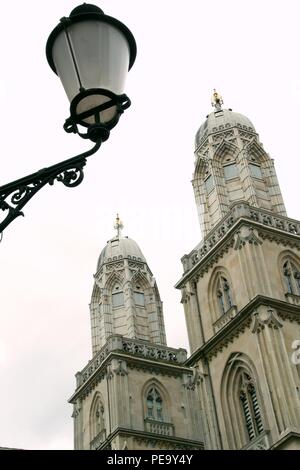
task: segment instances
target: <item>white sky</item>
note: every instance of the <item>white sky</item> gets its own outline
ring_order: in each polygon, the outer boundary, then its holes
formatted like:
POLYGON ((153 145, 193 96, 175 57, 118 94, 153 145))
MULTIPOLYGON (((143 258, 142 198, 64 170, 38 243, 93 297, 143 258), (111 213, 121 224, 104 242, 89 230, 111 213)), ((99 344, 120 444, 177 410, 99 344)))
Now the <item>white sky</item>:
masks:
MULTIPOLYGON (((191 183, 194 162, 193 147, 195 132, 210 111, 211 90, 216 87, 224 99, 224 106, 248 116, 259 133, 265 149, 274 160, 289 217, 299 218, 299 140, 300 105, 299 26, 300 0, 205 1, 151 0, 103 0, 97 4, 108 14, 124 22, 134 34, 138 47, 137 61, 128 75, 126 91, 132 104, 99 152, 88 160, 83 183, 75 189, 69 189, 58 183, 43 189, 24 208, 25 217, 16 219, 5 231, 0 248, 0 374, 2 381, 0 392, 0 446, 39 449, 73 449, 72 408, 67 402, 75 387, 74 375, 91 357, 89 305, 98 254, 112 235, 115 215, 118 211, 125 225, 124 233, 138 242, 157 280, 164 307, 168 344, 175 347, 188 347, 180 295, 173 287, 182 274, 180 258, 200 241, 200 231, 191 183)), ((44 49, 48 35, 62 16, 67 16, 78 3, 70 0, 53 0, 46 2, 15 0, 13 17, 10 2, 1 3, 0 55, 1 59, 0 91, 2 140, 0 185, 84 151, 91 144, 63 131, 62 125, 69 112, 69 105, 59 80, 47 65, 44 49)))

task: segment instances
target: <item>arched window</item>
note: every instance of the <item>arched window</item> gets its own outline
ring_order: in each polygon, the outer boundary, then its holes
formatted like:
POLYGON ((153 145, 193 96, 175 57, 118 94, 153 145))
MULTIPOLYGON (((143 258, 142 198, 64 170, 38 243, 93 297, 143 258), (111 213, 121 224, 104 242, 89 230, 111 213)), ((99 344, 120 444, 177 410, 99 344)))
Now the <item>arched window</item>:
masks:
POLYGON ((156 387, 151 387, 147 394, 146 398, 147 404, 147 418, 153 419, 159 421, 163 421, 163 402, 161 396, 156 387))
POLYGON ((124 304, 124 295, 122 290, 120 286, 120 284, 115 284, 112 290, 112 304, 113 308, 117 308, 123 306, 124 304))
POLYGON ((300 295, 300 272, 298 268, 291 260, 287 260, 283 265, 283 274, 288 293, 296 295, 300 295))
POLYGON ((99 404, 96 410, 95 417, 95 425, 96 435, 100 433, 104 428, 104 407, 101 402, 99 404))
POLYGON ((230 286, 226 278, 221 274, 219 274, 217 284, 216 293, 218 301, 220 313, 224 314, 233 306, 232 297, 230 286))
POLYGON ((104 407, 102 402, 99 396, 98 395, 94 401, 91 408, 90 423, 91 439, 93 439, 98 436, 101 432, 105 430, 105 424, 104 407))
POLYGON ((257 398, 256 390, 252 380, 250 376, 243 370, 240 377, 240 381, 239 396, 242 408, 245 424, 247 431, 248 436, 250 441, 260 434, 264 431, 260 409, 257 398))
POLYGON ((268 426, 266 420, 263 404, 263 396, 260 389, 256 371, 253 363, 248 356, 240 352, 235 352, 230 355, 224 368, 221 384, 221 402, 222 410, 225 421, 225 430, 229 448, 232 449, 238 449, 245 448, 252 445, 252 441, 259 436, 264 434, 268 426))
POLYGON ((139 306, 140 307, 145 307, 145 295, 143 291, 142 291, 140 286, 136 284, 134 292, 134 297, 135 305, 139 306))

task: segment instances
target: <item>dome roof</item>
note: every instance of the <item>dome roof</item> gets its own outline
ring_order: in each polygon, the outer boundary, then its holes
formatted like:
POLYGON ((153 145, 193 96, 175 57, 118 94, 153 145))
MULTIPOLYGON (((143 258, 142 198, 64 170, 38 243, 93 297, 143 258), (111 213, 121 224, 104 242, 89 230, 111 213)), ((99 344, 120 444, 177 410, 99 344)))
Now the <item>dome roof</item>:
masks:
POLYGON ((104 263, 115 261, 122 258, 130 258, 134 260, 141 261, 146 263, 146 260, 137 243, 133 240, 127 237, 118 237, 116 236, 107 242, 107 245, 103 249, 99 257, 97 267, 97 271, 104 263))
POLYGON ((195 140, 195 147, 197 148, 208 135, 225 130, 232 127, 238 127, 251 132, 256 132, 254 127, 251 121, 245 116, 241 114, 234 112, 229 109, 220 109, 209 114, 204 122, 200 127, 196 135, 195 140))

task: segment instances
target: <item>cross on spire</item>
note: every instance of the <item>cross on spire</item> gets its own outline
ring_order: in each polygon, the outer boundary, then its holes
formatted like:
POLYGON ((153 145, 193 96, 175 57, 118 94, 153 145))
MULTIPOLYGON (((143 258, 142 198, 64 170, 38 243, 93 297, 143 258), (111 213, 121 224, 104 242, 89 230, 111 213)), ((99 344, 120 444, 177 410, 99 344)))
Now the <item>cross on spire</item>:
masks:
POLYGON ((119 215, 118 213, 116 218, 114 227, 117 231, 117 238, 120 238, 121 234, 121 231, 123 228, 124 227, 122 222, 119 217, 119 215))

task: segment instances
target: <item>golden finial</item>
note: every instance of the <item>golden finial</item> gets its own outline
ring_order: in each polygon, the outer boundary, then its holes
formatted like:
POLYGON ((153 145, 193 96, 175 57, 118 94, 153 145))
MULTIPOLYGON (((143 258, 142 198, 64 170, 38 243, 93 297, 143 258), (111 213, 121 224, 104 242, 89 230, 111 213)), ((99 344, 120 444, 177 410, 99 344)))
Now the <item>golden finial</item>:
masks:
POLYGON ((211 100, 211 103, 213 107, 214 107, 216 111, 218 111, 222 109, 223 99, 221 95, 215 90, 214 88, 213 93, 211 100))
POLYGON ((117 231, 117 238, 120 238, 121 232, 121 231, 123 228, 124 227, 122 222, 119 217, 119 215, 118 213, 116 218, 114 227, 117 231))

